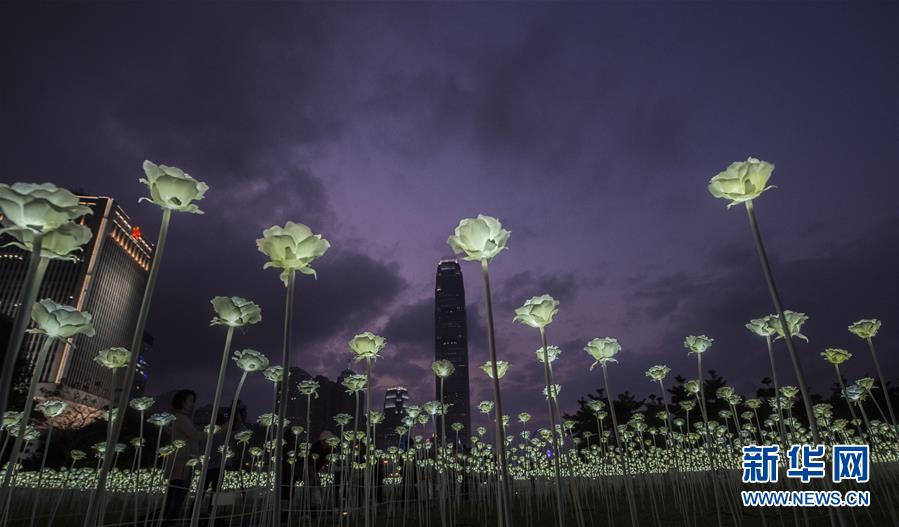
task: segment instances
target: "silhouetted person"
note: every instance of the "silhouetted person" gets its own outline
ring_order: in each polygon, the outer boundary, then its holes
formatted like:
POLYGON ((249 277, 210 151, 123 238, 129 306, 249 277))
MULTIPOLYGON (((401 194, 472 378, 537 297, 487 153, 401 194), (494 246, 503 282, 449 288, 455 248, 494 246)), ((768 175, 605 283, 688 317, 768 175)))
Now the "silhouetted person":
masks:
POLYGON ((164 516, 167 525, 173 525, 175 519, 182 517, 182 509, 189 491, 190 481, 190 469, 186 464, 189 459, 200 454, 202 447, 201 443, 205 438, 205 433, 194 426, 192 416, 196 399, 195 391, 185 389, 175 393, 171 403, 173 414, 177 417, 172 426, 172 440, 183 440, 187 444, 174 454, 173 466, 167 492, 164 516))

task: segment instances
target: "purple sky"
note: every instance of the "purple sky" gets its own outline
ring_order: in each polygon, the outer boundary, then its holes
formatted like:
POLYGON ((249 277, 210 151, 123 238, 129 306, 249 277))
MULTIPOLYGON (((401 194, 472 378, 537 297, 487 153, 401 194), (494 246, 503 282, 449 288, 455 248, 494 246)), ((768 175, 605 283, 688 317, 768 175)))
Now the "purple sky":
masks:
MULTIPOLYGON (((306 223, 332 241, 332 250, 315 264, 320 279, 299 279, 292 363, 333 378, 350 359, 344 343, 356 333, 371 329, 389 340, 374 377, 378 389, 403 382, 417 402, 433 398, 433 291, 436 260, 451 254, 445 241, 459 219, 481 213, 497 216, 512 233, 509 249, 492 262, 499 357, 513 363, 505 380, 506 413, 528 410, 544 421, 537 331, 511 323, 514 308, 531 295, 550 293, 561 301, 561 310, 547 335, 564 350, 557 369, 563 410, 574 410, 577 398, 601 385, 582 347, 592 337, 617 336, 624 349, 609 378, 615 392, 656 393, 642 372, 655 363, 669 364, 676 374, 695 377, 695 364, 681 344, 685 335, 705 333, 717 339, 703 361, 749 396, 767 372, 763 343, 742 324, 772 311, 743 208, 728 209, 705 190, 708 179, 733 161, 755 155, 776 164, 772 190, 756 202, 757 212, 785 305, 810 315, 799 350, 814 391, 826 390, 834 381, 832 369, 817 355, 825 347, 845 347, 857 354, 843 369, 850 379, 874 372, 866 349, 845 327, 859 318, 879 317, 885 324, 876 342, 889 377, 899 378, 899 160, 899 46, 896 4, 609 4, 314 5, 245 3, 216 6, 109 4, 35 6, 5 4, 0 9, 0 144, 4 181, 44 181, 117 198, 147 233, 156 233, 160 210, 138 202, 142 160, 178 166, 210 185, 201 216, 175 216, 148 327, 158 342, 151 360, 150 393, 191 386, 209 400, 225 331, 208 327, 213 295, 244 295, 263 306, 263 322, 235 338, 235 346, 259 349, 279 363, 284 291, 275 270, 265 271, 254 241, 265 227, 290 220, 306 223)), ((476 264, 465 262, 472 365, 487 360, 482 285, 476 264)), ((253 414, 267 411, 269 383, 257 375, 244 389, 253 414)), ((473 403, 490 396, 486 377, 472 368, 473 403)), ((782 344, 777 351, 783 385, 794 379, 782 344)), ((233 390, 238 374, 232 367, 225 394, 233 390)))

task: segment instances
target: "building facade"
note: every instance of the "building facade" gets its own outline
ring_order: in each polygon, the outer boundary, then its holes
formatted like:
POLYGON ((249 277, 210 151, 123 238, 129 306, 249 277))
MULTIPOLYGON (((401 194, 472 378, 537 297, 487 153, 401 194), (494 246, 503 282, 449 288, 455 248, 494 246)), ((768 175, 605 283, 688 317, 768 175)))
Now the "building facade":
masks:
MULTIPOLYGON (((461 423, 465 429, 459 435, 463 444, 467 444, 466 438, 472 434, 471 428, 467 328, 464 282, 460 266, 456 260, 443 260, 438 263, 436 275, 435 298, 435 360, 448 359, 455 367, 455 372, 444 381, 443 392, 443 402, 450 405, 445 417, 446 437, 456 437, 450 428, 453 423, 461 423)), ((436 382, 435 390, 437 401, 440 396, 440 384, 436 382)))
POLYGON ((402 425, 402 421, 405 416, 405 410, 406 402, 409 400, 408 391, 405 387, 399 386, 386 389, 383 412, 384 414, 384 419, 377 429, 377 444, 378 448, 385 449, 391 446, 399 446, 400 437, 395 430, 398 426, 402 425))
MULTIPOLYGON (((72 262, 54 260, 50 262, 39 292, 38 299, 49 298, 56 302, 73 306, 92 315, 96 333, 94 337, 77 336, 72 342, 58 344, 51 351, 44 371, 40 372, 39 394, 45 397, 60 397, 71 403, 98 410, 109 404, 115 390, 111 372, 93 361, 98 351, 115 346, 129 348, 154 252, 153 244, 143 237, 140 230, 115 200, 108 197, 79 196, 82 204, 90 207, 92 213, 80 219, 92 232, 92 238, 72 262)), ((21 308, 18 301, 30 253, 14 247, 0 248, 0 316, 12 320, 21 308)), ((42 341, 39 336, 27 335, 20 353, 30 365, 42 341)), ((30 370, 27 366, 19 377, 30 378, 30 370)))
POLYGON ((140 397, 146 395, 147 385, 149 378, 149 358, 152 354, 154 343, 154 337, 145 331, 143 335, 140 352, 136 364, 136 370, 130 394, 131 398, 140 397))

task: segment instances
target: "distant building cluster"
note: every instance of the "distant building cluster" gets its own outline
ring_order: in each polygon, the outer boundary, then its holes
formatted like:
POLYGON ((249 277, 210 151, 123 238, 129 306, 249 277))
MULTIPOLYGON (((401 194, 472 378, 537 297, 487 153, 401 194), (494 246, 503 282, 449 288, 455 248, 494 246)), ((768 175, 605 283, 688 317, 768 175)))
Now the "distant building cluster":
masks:
POLYGON ((408 390, 404 387, 398 386, 390 388, 386 391, 383 412, 385 416, 383 422, 378 426, 377 435, 377 443, 380 448, 386 448, 390 446, 399 446, 400 437, 396 432, 396 427, 403 425, 402 421, 405 416, 405 411, 406 403, 409 399, 408 390))

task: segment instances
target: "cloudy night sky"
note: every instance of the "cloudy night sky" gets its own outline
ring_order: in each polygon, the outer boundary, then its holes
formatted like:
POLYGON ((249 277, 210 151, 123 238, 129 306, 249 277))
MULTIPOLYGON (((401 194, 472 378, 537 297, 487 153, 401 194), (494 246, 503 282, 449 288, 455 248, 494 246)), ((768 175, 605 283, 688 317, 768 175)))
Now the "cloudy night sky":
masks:
MULTIPOLYGON (((332 249, 314 265, 319 277, 299 276, 291 363, 334 379, 351 358, 345 343, 355 334, 371 329, 389 341, 374 371, 377 405, 390 385, 405 384, 416 402, 432 399, 434 280, 437 260, 452 255, 445 241, 460 219, 482 213, 497 216, 512 233, 508 249, 491 263, 499 358, 512 362, 504 383, 505 413, 529 411, 545 422, 538 331, 512 323, 513 309, 533 295, 549 293, 562 302, 547 337, 564 350, 557 367, 563 410, 573 411, 578 398, 602 385, 583 347, 592 337, 615 336, 624 348, 609 374, 614 392, 629 390, 643 397, 657 390, 643 373, 652 364, 668 364, 676 374, 695 378, 695 362, 682 345, 685 335, 706 333, 716 341, 702 362, 750 397, 768 371, 764 341, 743 328, 747 321, 773 312, 744 210, 710 196, 706 181, 733 161, 755 156, 775 163, 771 189, 755 205, 785 306, 811 316, 797 345, 814 392, 830 390, 834 370, 817 355, 826 347, 844 347, 856 354, 843 368, 849 380, 875 373, 864 343, 845 329, 859 318, 879 317, 885 323, 876 341, 887 377, 899 379, 899 40, 897 3, 678 4, 311 4, 145 5, 130 2, 0 6, 0 147, 3 181, 51 182, 78 191, 114 197, 153 240, 162 214, 154 205, 140 202, 143 159, 180 167, 210 186, 200 215, 178 214, 173 221, 147 329, 157 338, 150 368, 149 394, 191 386, 206 404, 211 398, 225 331, 209 325, 213 295, 241 295, 262 305, 263 321, 235 337, 235 348, 257 348, 279 363, 284 288, 254 244, 264 228, 290 220, 307 224, 332 242, 332 249)), ((465 262, 471 366, 487 361, 484 296, 477 263, 465 262)), ((270 410, 270 384, 257 374, 243 390, 252 416, 270 410)), ((491 397, 488 378, 471 368, 472 403, 491 397)), ((795 382, 782 342, 776 348, 782 385, 795 382)), ((232 365, 225 393, 232 393, 239 371, 232 365)))

